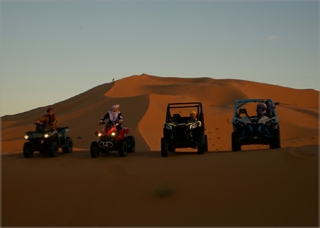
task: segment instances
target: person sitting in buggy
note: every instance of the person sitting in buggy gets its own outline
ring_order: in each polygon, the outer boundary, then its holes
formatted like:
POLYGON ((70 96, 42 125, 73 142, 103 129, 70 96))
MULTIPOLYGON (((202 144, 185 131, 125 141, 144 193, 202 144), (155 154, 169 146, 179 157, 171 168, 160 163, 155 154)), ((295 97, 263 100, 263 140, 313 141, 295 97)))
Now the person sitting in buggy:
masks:
POLYGON ((261 102, 261 104, 260 102, 257 106, 257 111, 256 109, 257 113, 257 115, 260 119, 261 118, 265 116, 267 117, 268 116, 267 113, 267 106, 266 104, 261 102))

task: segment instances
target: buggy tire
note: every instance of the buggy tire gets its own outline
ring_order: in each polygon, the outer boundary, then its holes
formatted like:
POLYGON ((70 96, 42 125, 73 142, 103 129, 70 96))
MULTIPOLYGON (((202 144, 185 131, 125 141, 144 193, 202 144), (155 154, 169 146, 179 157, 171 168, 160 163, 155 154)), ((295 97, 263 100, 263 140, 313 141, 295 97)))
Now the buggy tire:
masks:
POLYGON ((90 146, 90 154, 92 158, 96 158, 99 157, 100 152, 98 142, 94 141, 93 141, 90 146))
POLYGON ((73 149, 73 143, 70 137, 66 137, 65 147, 62 148, 63 153, 71 153, 73 149))
POLYGON ((197 146, 198 154, 204 154, 205 148, 204 135, 199 135, 197 142, 197 146))
POLYGON ((127 142, 124 140, 120 140, 118 143, 118 152, 120 157, 124 157, 127 156, 127 149, 128 151, 127 142))
POLYGON ((208 142, 207 135, 205 135, 204 138, 205 142, 204 143, 204 151, 207 152, 208 152, 208 142))
POLYGON ((168 156, 169 146, 167 141, 166 138, 161 138, 161 155, 162 157, 166 157, 168 156))
POLYGON ((168 146, 168 150, 169 152, 173 152, 174 154, 175 150, 175 147, 174 146, 169 144, 168 146))
POLYGON ((231 140, 232 142, 232 151, 241 151, 241 144, 238 139, 237 136, 237 132, 232 132, 231 140))
POLYGON ((31 142, 25 142, 23 148, 23 152, 24 158, 29 158, 33 157, 33 152, 34 152, 31 142))
POLYGON ((280 130, 278 129, 276 130, 274 130, 272 140, 271 138, 270 145, 270 149, 276 149, 281 147, 280 136, 280 130))
POLYGON ((135 138, 132 136, 128 136, 126 139, 127 144, 127 148, 128 152, 135 152, 135 138))
POLYGON ((49 157, 57 157, 58 155, 58 143, 57 145, 56 141, 49 141, 48 144, 48 149, 49 157))

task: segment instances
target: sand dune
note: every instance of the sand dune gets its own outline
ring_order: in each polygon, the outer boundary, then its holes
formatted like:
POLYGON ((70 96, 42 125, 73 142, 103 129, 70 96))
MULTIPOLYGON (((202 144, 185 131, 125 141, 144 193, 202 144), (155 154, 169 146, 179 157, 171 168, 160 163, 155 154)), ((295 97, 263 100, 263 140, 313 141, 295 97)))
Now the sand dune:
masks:
POLYGON ((319 91, 309 89, 301 90, 261 83, 230 79, 220 80, 208 78, 166 78, 147 75, 135 75, 117 81, 103 84, 68 99, 52 105, 59 119, 58 126, 69 126, 71 130, 68 134, 72 137, 74 144, 74 152, 70 154, 59 153, 59 157, 53 159, 37 154, 31 159, 25 159, 22 155, 23 137, 25 132, 34 129, 33 123, 44 114, 47 107, 39 107, 27 112, 1 117, 2 191, 2 226, 9 226, 318 226, 318 199, 319 91), (281 149, 271 150, 265 145, 244 146, 241 152, 231 152, 231 140, 233 107, 235 99, 270 98, 281 103, 277 108, 281 129, 281 149), (159 150, 166 105, 170 102, 186 102, 189 101, 202 101, 204 110, 206 131, 208 138, 209 153, 202 155, 195 153, 184 153, 191 150, 178 149, 178 153, 170 154, 168 158, 161 158, 159 150), (95 130, 103 128, 97 122, 109 109, 110 105, 120 103, 120 109, 124 117, 124 126, 131 127, 131 134, 136 138, 136 151, 121 159, 116 152, 91 159, 88 149, 92 141, 97 139, 94 135, 95 130), (174 190, 172 195, 161 199, 154 189, 167 185, 174 190))
MULTIPOLYGON (((104 84, 91 89, 83 93, 61 102, 52 105, 59 118, 59 126, 69 126, 71 130, 70 134, 74 141, 75 147, 87 149, 91 141, 95 140, 94 131, 101 128, 97 123, 100 117, 106 113, 112 104, 119 103, 125 121, 123 125, 132 128, 132 133, 137 139, 137 150, 144 151, 156 151, 160 149, 159 139, 161 138, 163 124, 165 117, 165 108, 168 102, 200 101, 203 103, 210 151, 231 150, 230 135, 232 130, 231 121, 233 113, 233 104, 236 99, 255 98, 270 98, 281 103, 277 110, 281 126, 281 142, 283 147, 310 145, 318 145, 318 115, 319 91, 309 89, 301 90, 261 83, 230 79, 218 80, 207 78, 167 78, 145 75, 135 75, 117 81, 104 84)), ((32 123, 45 113, 46 107, 42 107, 23 113, 2 117, 2 154, 14 151, 21 152, 22 145, 20 143, 25 131, 34 129, 32 123), (13 146, 12 141, 20 141, 13 146)))

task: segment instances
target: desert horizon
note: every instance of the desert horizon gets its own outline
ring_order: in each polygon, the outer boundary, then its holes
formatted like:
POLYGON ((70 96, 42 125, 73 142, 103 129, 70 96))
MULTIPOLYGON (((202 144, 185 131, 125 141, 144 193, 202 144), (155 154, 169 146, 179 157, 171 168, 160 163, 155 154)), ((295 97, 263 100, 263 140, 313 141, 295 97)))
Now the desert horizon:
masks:
POLYGON ((297 89, 250 81, 230 79, 161 77, 144 74, 130 76, 122 79, 100 85, 60 102, 13 115, 1 116, 2 200, 2 226, 318 226, 318 162, 319 140, 319 91, 311 89, 297 89), (269 98, 280 103, 276 108, 281 130, 281 149, 269 149, 269 145, 253 145, 243 146, 241 151, 231 152, 231 140, 233 107, 236 99, 269 98), (173 102, 202 102, 209 151, 199 156, 194 149, 179 149, 165 158, 160 157, 160 143, 167 104, 173 102), (33 158, 27 159, 22 156, 25 132, 34 130, 34 122, 46 113, 47 107, 52 107, 58 118, 58 127, 70 127, 68 134, 72 139, 74 148, 71 154, 63 154, 59 149, 59 156, 54 159, 36 152, 33 158), (94 159, 90 157, 89 147, 91 142, 97 140, 93 132, 103 128, 98 123, 100 118, 106 113, 112 104, 119 104, 124 121, 122 126, 131 128, 130 134, 135 137, 136 151, 121 158, 115 151, 94 159), (157 188, 167 186, 173 190, 167 197, 160 197, 157 188))

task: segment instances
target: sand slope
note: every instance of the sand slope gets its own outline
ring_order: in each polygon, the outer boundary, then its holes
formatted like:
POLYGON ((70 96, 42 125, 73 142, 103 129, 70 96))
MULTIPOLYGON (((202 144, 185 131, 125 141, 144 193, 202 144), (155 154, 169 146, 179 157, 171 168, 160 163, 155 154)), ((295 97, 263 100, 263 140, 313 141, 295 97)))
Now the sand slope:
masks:
MULTIPOLYGON (((71 130, 70 134, 76 148, 88 149, 91 141, 95 140, 94 131, 101 128, 97 123, 101 116, 105 114, 112 104, 119 103, 124 117, 124 126, 132 127, 132 133, 136 138, 137 150, 144 151, 155 151, 160 149, 160 141, 167 103, 174 102, 200 101, 203 103, 210 151, 231 150, 230 137, 232 129, 231 121, 233 113, 233 104, 236 99, 255 98, 270 98, 281 103, 277 108, 281 127, 281 142, 283 147, 310 145, 317 145, 319 140, 318 133, 318 115, 319 91, 309 89, 301 90, 266 84, 232 79, 218 80, 207 78, 167 78, 145 75, 135 75, 117 81, 104 84, 91 89, 83 93, 61 102, 51 105, 58 116, 60 126, 69 126, 71 130)), ((25 131, 35 129, 32 123, 45 113, 46 107, 41 107, 24 113, 2 117, 2 154, 20 152, 23 144, 22 138, 25 131)), ((253 148, 265 148, 258 145, 253 148)))

